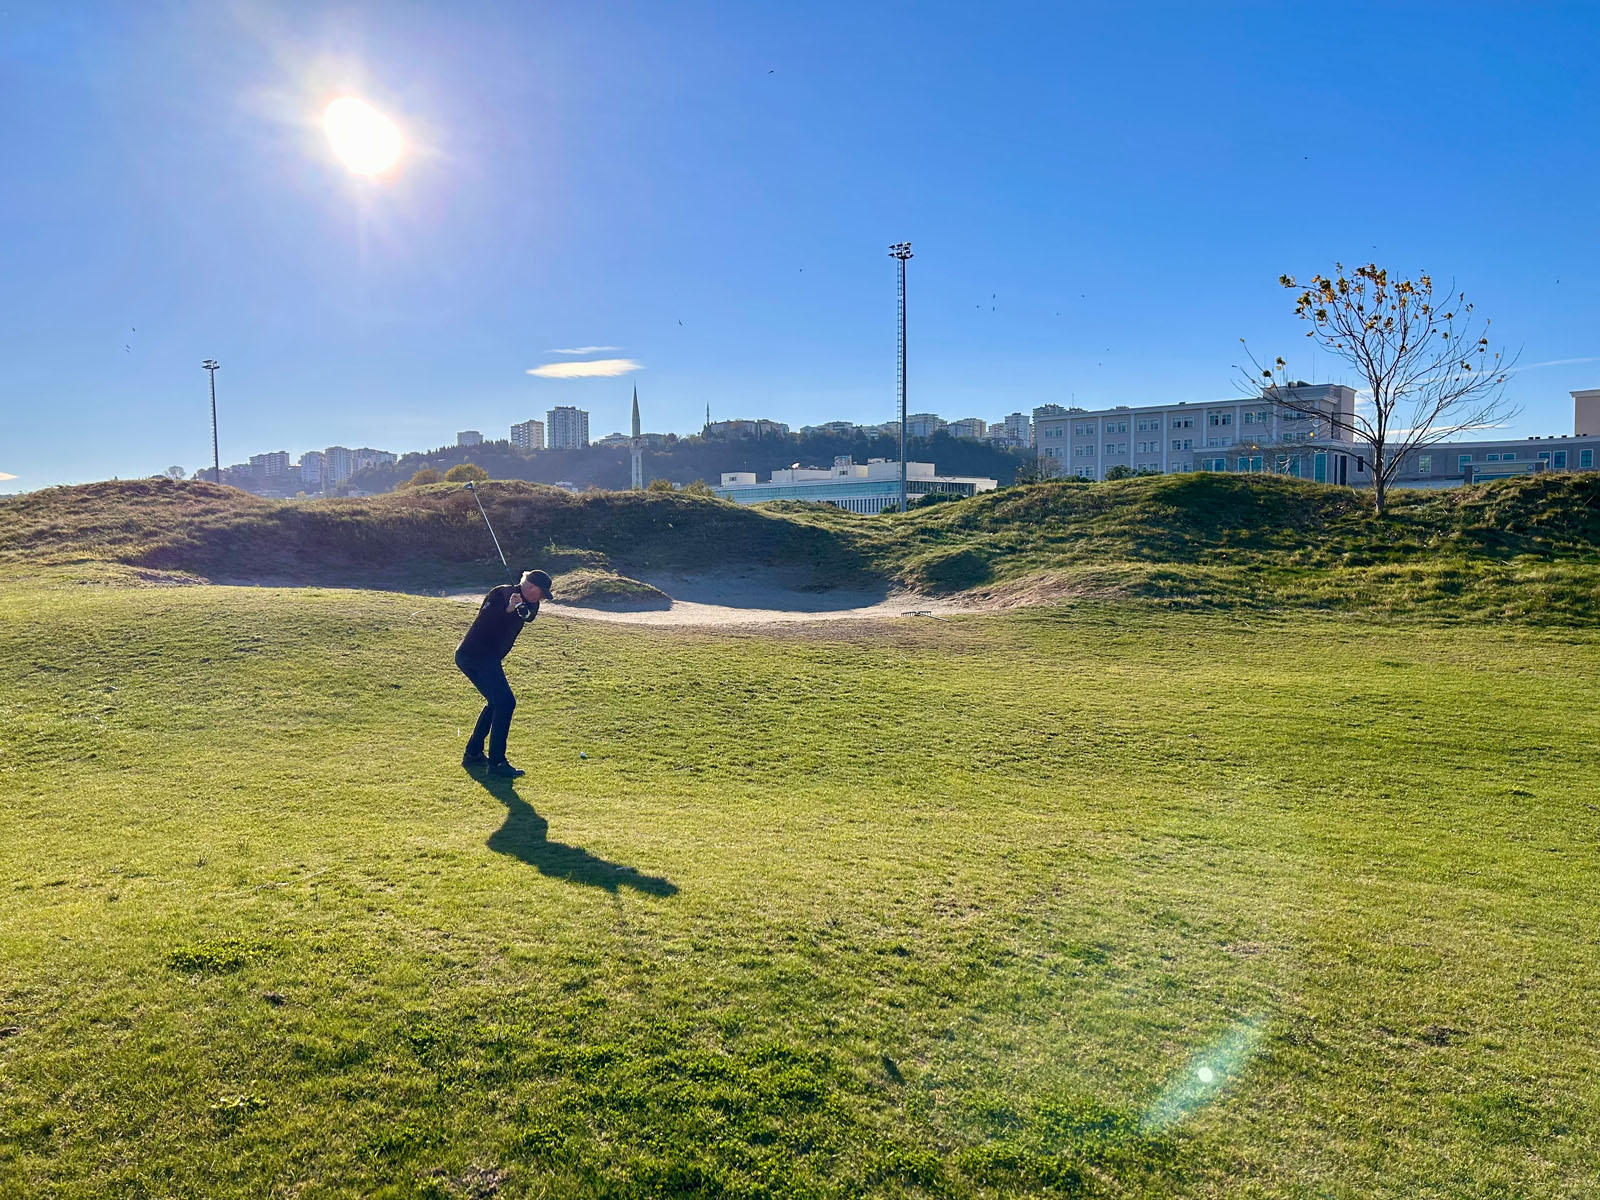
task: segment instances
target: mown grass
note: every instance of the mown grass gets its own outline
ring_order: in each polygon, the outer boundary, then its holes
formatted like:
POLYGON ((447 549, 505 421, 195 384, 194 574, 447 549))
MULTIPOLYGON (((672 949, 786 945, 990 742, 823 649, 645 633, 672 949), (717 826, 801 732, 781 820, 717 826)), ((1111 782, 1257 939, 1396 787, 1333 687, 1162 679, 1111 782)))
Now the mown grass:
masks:
POLYGON ((508 663, 522 699, 511 747, 527 778, 488 790, 455 765, 476 700, 449 660, 468 611, 444 601, 357 591, 99 587, 48 571, 0 583, 0 882, 0 1196, 703 1196, 1580 1197, 1600 1173, 1600 1026, 1594 685, 1600 633, 1512 624, 1443 625, 1096 605, 977 618, 715 632, 625 628, 541 617, 508 663))

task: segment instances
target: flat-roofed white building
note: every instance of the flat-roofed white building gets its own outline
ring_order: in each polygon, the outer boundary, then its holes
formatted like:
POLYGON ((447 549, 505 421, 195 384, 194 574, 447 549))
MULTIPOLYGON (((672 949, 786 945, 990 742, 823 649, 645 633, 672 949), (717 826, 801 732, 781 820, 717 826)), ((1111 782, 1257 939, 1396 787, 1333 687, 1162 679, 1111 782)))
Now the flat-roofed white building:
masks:
POLYGON ((1180 402, 1093 410, 1046 405, 1034 410, 1034 440, 1042 467, 1056 474, 1101 480, 1114 467, 1174 474, 1198 470, 1272 470, 1266 459, 1275 445, 1294 448, 1294 473, 1327 482, 1356 483, 1364 465, 1350 431, 1356 392, 1345 385, 1299 385, 1292 390, 1297 398, 1317 407, 1319 415, 1290 411, 1261 397, 1208 402, 1180 402))
MULTIPOLYGON (((755 472, 725 472, 714 492, 720 498, 747 505, 783 499, 825 503, 857 513, 874 514, 899 503, 900 463, 896 460, 874 459, 865 464, 857 464, 848 456, 837 457, 831 469, 792 468, 772 472, 769 482, 757 483, 755 472)), ((940 476, 932 463, 906 462, 908 500, 914 502, 918 497, 936 492, 968 496, 997 488, 997 481, 993 478, 940 476)))

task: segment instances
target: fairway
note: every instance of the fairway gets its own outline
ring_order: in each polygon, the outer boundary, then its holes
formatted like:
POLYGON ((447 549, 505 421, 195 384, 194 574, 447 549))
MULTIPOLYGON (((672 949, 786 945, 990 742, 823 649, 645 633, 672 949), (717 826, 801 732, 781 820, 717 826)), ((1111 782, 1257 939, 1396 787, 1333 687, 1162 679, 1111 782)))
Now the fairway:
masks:
POLYGON ((488 1196, 1572 1196, 1590 1195, 1599 1162, 1600 1046, 1595 682, 1600 636, 1590 630, 1375 624, 1347 615, 1222 616, 1126 607, 740 630, 667 630, 541 618, 507 661, 521 700, 511 746, 527 777, 488 789, 456 764, 477 701, 449 660, 470 609, 377 591, 93 587, 55 574, 0 585, 4 921, 0 928, 0 1196, 488 1196))

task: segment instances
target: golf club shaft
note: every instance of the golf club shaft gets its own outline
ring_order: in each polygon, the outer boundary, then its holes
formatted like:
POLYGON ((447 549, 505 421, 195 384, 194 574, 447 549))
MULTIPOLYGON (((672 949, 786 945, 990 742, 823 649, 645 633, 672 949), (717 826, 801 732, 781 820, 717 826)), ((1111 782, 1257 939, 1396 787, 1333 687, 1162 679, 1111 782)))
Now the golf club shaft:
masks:
POLYGON ((470 489, 479 508, 485 524, 488 529, 502 563, 509 575, 513 575, 491 523, 482 504, 481 499, 478 495, 477 489, 474 487, 470 489))

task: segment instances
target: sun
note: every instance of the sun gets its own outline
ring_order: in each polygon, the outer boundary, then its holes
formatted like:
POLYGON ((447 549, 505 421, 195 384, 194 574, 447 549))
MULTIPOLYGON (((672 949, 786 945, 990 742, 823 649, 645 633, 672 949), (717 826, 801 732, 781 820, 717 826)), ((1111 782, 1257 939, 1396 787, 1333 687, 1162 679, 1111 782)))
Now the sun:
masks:
POLYGON ((403 140, 399 129, 388 117, 359 98, 344 96, 330 102, 323 113, 323 125, 335 154, 353 174, 372 177, 384 174, 395 166, 403 148, 403 140))

